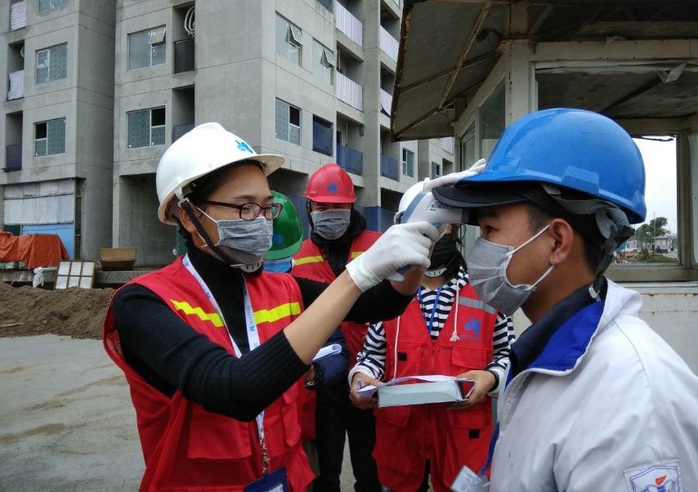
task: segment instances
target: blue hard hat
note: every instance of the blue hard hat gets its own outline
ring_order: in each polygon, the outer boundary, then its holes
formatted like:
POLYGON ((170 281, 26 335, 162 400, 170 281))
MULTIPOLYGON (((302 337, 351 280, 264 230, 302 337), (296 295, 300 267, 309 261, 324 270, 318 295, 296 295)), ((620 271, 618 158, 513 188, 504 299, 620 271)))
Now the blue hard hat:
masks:
POLYGON ((578 191, 615 204, 627 214, 630 223, 642 223, 646 217, 644 163, 638 147, 627 132, 612 120, 600 114, 586 110, 559 108, 540 111, 526 115, 506 128, 494 149, 484 170, 479 174, 462 179, 455 186, 436 189, 434 193, 438 200, 451 205, 474 208, 509 203, 520 200, 506 200, 507 186, 490 186, 499 183, 547 183, 578 191), (481 192, 476 206, 472 201, 468 191, 471 184, 481 189, 493 192, 491 198, 483 201, 481 192), (497 202, 497 195, 505 201, 497 202))

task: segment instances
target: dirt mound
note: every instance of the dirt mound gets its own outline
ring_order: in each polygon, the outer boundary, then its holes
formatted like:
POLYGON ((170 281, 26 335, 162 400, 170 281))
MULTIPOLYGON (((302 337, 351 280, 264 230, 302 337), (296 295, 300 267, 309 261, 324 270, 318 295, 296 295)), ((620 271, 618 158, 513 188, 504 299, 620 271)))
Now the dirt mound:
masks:
POLYGON ((89 289, 74 288, 63 290, 48 290, 27 286, 15 287, 0 281, 0 337, 25 336, 48 334, 66 335, 76 338, 101 338, 102 324, 108 303, 114 292, 113 288, 89 289))

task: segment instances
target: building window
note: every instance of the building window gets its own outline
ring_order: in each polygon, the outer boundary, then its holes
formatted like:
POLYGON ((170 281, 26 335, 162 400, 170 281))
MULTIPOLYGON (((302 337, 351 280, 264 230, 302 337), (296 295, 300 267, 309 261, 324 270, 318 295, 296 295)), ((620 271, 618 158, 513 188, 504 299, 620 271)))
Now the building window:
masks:
POLYGON ((494 90, 480 108, 480 156, 488 159, 505 127, 505 98, 504 83, 502 82, 494 90))
POLYGON ((301 130, 300 123, 300 109, 289 104, 279 99, 276 99, 276 138, 300 145, 300 134, 301 130))
POLYGON ((276 20, 276 45, 277 53, 299 65, 301 64, 301 56, 303 41, 303 33, 301 29, 281 16, 277 15, 276 20))
POLYGON ((129 70, 144 68, 164 64, 166 60, 166 47, 165 42, 166 26, 161 26, 155 28, 134 33, 128 34, 128 44, 129 70))
POLYGON ((58 154, 65 153, 65 118, 36 123, 35 126, 35 157, 58 154))
POLYGON ((67 44, 65 43, 36 51, 36 83, 38 84, 66 78, 67 74, 67 44))
POLYGON ((433 162, 431 162, 431 179, 439 177, 443 175, 443 167, 441 163, 433 162))
POLYGON ((321 79, 329 85, 333 85, 333 76, 335 64, 336 64, 334 52, 322 44, 315 40, 314 39, 313 60, 313 69, 316 76, 321 79))
POLYGON ((415 153, 405 148, 402 148, 402 174, 410 177, 414 177, 414 161, 415 153))
POLYGON ((67 0, 39 0, 39 12, 45 12, 57 8, 63 7, 67 5, 67 0))
POLYGON ((313 116, 313 150, 320 153, 330 156, 333 154, 333 124, 315 116, 313 116))
POLYGON ((330 12, 334 11, 333 10, 333 0, 317 0, 320 5, 321 5, 330 12))
POLYGON ((128 112, 128 147, 133 148, 155 146, 165 144, 165 107, 130 112, 128 112))

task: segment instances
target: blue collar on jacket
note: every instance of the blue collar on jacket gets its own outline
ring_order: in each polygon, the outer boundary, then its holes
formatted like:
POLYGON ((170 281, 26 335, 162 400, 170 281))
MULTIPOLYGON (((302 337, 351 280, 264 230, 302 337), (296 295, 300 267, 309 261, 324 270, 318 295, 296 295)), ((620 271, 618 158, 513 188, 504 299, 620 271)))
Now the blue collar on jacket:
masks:
MULTIPOLYGON (((510 379, 525 369, 543 369, 555 371, 566 371, 573 368, 581 356, 585 353, 592 338, 597 329, 605 304, 603 300, 598 302, 590 295, 589 284, 579 289, 557 304, 536 323, 525 330, 511 348, 511 364, 510 379)), ((605 299, 607 284, 605 277, 599 277, 593 284, 594 290, 600 294, 599 299, 605 299)))

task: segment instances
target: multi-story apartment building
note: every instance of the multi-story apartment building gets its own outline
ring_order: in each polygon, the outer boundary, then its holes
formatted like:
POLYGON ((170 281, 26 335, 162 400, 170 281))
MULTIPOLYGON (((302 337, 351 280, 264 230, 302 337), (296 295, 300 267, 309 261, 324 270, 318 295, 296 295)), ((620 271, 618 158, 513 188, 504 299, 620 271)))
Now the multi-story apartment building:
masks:
MULTIPOLYGON (((417 180, 453 171, 452 139, 392 143, 389 124, 396 67, 402 6, 398 0, 210 0, 193 2, 189 0, 118 0, 112 4, 111 54, 103 57, 92 54, 90 41, 80 45, 87 55, 68 65, 77 73, 88 72, 95 78, 113 76, 110 87, 112 125, 107 133, 88 118, 66 125, 66 146, 86 145, 73 128, 91 132, 92 145, 109 156, 109 190, 97 190, 113 209, 99 211, 102 220, 88 226, 112 230, 101 246, 137 247, 139 265, 158 265, 169 261, 177 239, 174 229, 160 224, 156 214, 155 173, 159 159, 169 144, 197 124, 215 120, 247 141, 256 151, 284 154, 287 164, 269 177, 272 188, 289 195, 302 212, 305 206, 302 196, 308 175, 324 163, 337 162, 350 173, 358 193, 357 207, 366 215, 369 228, 383 230, 389 225, 402 193, 417 180)), ((45 23, 32 24, 41 4, 55 5, 55 11, 76 17, 62 20, 78 33, 81 9, 100 3, 83 0, 26 0, 9 4, 3 1, 5 10, 22 3, 27 13, 24 37, 16 28, 3 34, 9 49, 34 30, 48 31, 55 37, 62 26, 45 23)), ((22 144, 27 171, 38 164, 31 156, 36 116, 23 115, 24 139, 5 129, 5 147, 22 144)), ((5 186, 4 224, 29 226, 8 214, 10 197, 5 186)), ((5 122, 15 117, 14 101, 4 101, 5 122)), ((77 95, 84 87, 77 78, 65 83, 77 95)), ((10 81, 19 67, 7 57, 7 70, 10 81)), ((81 181, 83 203, 92 183, 87 179, 81 181)), ((86 210, 82 211, 82 241, 86 236, 86 210)), ((82 255, 94 255, 83 241, 82 255)), ((0 184, 4 184, 14 172, 6 172, 0 184)), ((24 173, 19 175, 16 182, 25 183, 24 173)))
POLYGON ((2 106, 0 138, 3 150, 0 160, 0 226, 16 234, 47 233, 58 234, 72 257, 96 258, 100 248, 111 244, 113 159, 112 147, 113 129, 114 57, 115 10, 111 2, 67 0, 5 0, 0 3, 0 16, 2 20, 0 57, 2 106))

